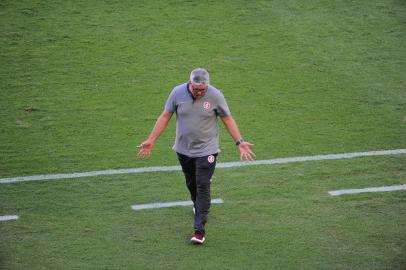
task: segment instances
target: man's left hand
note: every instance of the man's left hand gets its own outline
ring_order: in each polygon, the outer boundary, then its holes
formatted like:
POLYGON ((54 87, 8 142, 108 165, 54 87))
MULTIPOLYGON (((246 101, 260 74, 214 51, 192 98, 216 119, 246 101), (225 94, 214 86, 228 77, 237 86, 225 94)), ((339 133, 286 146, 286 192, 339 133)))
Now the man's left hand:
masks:
POLYGON ((247 142, 241 142, 243 143, 239 144, 240 158, 241 160, 245 160, 249 161, 249 160, 253 161, 256 156, 254 152, 250 148, 254 146, 254 144, 247 142))

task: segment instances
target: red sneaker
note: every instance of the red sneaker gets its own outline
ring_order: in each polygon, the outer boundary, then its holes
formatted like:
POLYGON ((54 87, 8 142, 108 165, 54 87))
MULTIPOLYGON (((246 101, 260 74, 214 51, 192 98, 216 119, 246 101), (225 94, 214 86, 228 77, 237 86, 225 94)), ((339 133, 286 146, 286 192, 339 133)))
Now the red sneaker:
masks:
POLYGON ((190 241, 193 243, 199 244, 203 244, 204 240, 205 242, 205 237, 201 234, 197 233, 194 233, 194 235, 193 233, 190 241))

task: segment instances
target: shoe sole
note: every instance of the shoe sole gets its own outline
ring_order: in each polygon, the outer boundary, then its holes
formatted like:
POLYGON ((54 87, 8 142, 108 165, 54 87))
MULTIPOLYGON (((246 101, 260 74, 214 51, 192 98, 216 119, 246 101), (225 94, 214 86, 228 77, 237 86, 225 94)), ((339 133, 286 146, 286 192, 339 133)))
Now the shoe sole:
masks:
POLYGON ((199 244, 203 244, 203 243, 205 240, 205 238, 204 238, 201 240, 194 237, 192 237, 190 241, 193 243, 199 244))

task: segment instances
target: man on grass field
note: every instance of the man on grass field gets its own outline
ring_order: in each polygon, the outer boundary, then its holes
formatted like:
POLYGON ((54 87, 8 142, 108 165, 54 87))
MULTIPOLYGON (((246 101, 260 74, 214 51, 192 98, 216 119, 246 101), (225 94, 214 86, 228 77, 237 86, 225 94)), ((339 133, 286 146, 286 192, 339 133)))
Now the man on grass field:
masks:
POLYGON ((147 140, 138 145, 139 150, 138 157, 143 158, 148 158, 156 141, 167 126, 173 114, 176 113, 176 140, 173 149, 177 154, 186 180, 186 184, 191 196, 194 206, 195 213, 194 218, 194 232, 191 238, 191 242, 201 244, 205 241, 205 225, 207 221, 211 201, 210 188, 210 181, 215 169, 219 146, 219 131, 217 121, 219 116, 239 148, 241 160, 253 160, 255 153, 251 150, 252 144, 243 140, 236 123, 233 118, 223 95, 219 90, 209 84, 209 74, 204 68, 197 68, 191 72, 189 81, 175 87, 170 94, 165 106, 164 110, 157 120, 153 129, 147 140))

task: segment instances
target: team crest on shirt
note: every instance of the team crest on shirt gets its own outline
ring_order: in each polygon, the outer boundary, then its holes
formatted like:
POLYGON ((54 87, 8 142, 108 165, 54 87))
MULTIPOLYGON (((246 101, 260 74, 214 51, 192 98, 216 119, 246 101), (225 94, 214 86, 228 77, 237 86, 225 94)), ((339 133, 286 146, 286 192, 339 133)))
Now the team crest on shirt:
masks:
POLYGON ((213 155, 209 155, 208 157, 208 161, 209 163, 213 163, 215 161, 215 157, 213 155))
POLYGON ((203 103, 203 108, 206 109, 210 109, 211 105, 209 101, 208 103, 207 101, 203 103))

